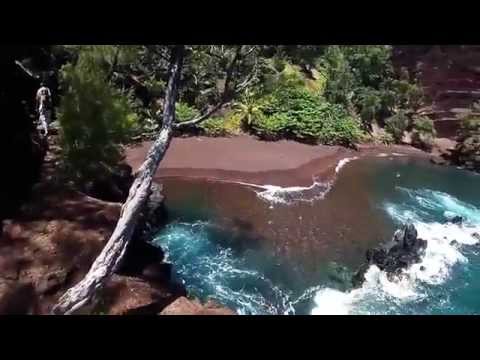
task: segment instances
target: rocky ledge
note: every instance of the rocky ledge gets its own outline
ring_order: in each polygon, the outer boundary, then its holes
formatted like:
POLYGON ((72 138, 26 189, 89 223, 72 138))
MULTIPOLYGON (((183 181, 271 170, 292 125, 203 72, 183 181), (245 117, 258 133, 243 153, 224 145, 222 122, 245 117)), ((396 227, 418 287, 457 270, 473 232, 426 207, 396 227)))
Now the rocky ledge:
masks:
POLYGON ((427 241, 419 238, 417 231, 413 224, 409 223, 401 229, 396 231, 393 237, 392 241, 380 247, 368 250, 366 254, 366 261, 355 274, 352 279, 352 283, 354 287, 360 287, 365 280, 365 274, 370 266, 375 265, 381 270, 387 273, 388 278, 392 280, 401 276, 402 271, 414 264, 420 262, 425 252, 427 245, 427 241))
POLYGON ((224 307, 211 300, 202 305, 197 299, 190 300, 185 297, 180 297, 163 309, 160 313, 160 315, 236 315, 236 313, 231 310, 224 307))
MULTIPOLYGON (((0 314, 49 314, 53 305, 65 291, 83 278, 111 235, 120 213, 121 204, 102 201, 68 189, 40 184, 34 188, 33 196, 22 208, 19 215, 14 218, 0 222, 0 314)), ((165 222, 167 215, 163 205, 163 199, 160 186, 153 186, 149 202, 141 217, 135 235, 129 245, 122 265, 98 295, 99 303, 88 313, 117 315, 138 314, 159 314, 171 304, 175 304, 166 311, 184 314, 232 314, 229 310, 209 303, 202 305, 196 300, 187 300, 194 305, 188 307, 183 299, 188 295, 184 286, 172 281, 172 265, 165 262, 162 250, 145 241, 165 222)))

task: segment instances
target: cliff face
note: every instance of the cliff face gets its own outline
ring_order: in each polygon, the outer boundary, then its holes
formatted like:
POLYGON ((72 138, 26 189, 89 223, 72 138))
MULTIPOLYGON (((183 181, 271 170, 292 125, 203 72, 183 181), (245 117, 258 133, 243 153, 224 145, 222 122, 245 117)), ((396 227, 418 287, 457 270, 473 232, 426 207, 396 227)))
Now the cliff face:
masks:
POLYGON ((426 106, 422 112, 434 120, 438 136, 442 138, 455 138, 460 122, 460 118, 471 110, 472 104, 480 100, 480 46, 431 46, 426 45, 422 46, 394 46, 394 61, 397 67, 405 66, 417 75, 426 95, 426 106))

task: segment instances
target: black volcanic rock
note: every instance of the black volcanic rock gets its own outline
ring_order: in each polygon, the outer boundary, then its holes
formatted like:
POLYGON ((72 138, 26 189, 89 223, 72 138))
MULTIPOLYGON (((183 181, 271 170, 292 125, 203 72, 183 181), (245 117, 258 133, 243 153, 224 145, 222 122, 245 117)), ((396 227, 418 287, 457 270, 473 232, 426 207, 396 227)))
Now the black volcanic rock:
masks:
POLYGON ((462 225, 464 220, 462 216, 455 216, 448 220, 448 221, 453 224, 462 225))
POLYGON ((389 279, 393 279, 397 277, 401 274, 402 270, 407 268, 416 263, 420 262, 425 253, 427 245, 427 241, 419 238, 414 224, 408 223, 400 230, 396 231, 391 242, 383 246, 368 250, 366 254, 366 263, 362 265, 352 278, 352 286, 359 287, 365 280, 365 274, 370 265, 375 265, 381 270, 386 272, 389 279))

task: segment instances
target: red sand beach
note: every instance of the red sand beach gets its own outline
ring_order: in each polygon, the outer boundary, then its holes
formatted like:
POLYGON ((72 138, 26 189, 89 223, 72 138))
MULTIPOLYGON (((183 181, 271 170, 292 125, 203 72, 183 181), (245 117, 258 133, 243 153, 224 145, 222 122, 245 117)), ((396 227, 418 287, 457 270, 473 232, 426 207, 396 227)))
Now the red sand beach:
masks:
MULTIPOLYGON (((337 146, 309 145, 287 140, 273 142, 261 141, 249 136, 239 136, 230 138, 190 137, 172 139, 171 145, 161 163, 156 175, 157 180, 167 177, 198 177, 216 180, 248 182, 261 185, 266 184, 282 186, 301 186, 310 185, 314 176, 320 179, 325 179, 334 175, 336 166, 341 159, 373 153, 388 152, 398 152, 418 155, 425 154, 420 151, 407 146, 376 146, 368 145, 362 146, 356 151, 337 146)), ((126 152, 126 160, 136 171, 143 161, 152 142, 145 142, 139 145, 128 148, 126 152)))

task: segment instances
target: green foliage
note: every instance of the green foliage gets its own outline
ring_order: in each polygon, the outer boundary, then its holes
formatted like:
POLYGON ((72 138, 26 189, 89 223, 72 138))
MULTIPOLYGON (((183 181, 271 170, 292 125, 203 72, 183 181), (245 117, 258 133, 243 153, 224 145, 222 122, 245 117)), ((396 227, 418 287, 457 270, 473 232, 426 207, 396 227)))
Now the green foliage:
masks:
POLYGON ((382 110, 383 104, 382 93, 379 91, 366 88, 363 88, 357 96, 357 103, 360 109, 360 116, 362 120, 365 124, 369 124, 374 121, 378 113, 382 110))
POLYGON ((182 122, 191 120, 196 117, 200 116, 200 112, 195 108, 185 103, 181 102, 177 102, 176 105, 176 121, 178 122, 182 122))
POLYGON ((272 60, 272 65, 274 69, 278 72, 282 72, 285 68, 287 64, 287 62, 279 57, 274 57, 272 60))
POLYGON ((453 154, 453 158, 458 165, 464 166, 468 169, 480 172, 480 117, 477 115, 471 115, 462 120, 461 126, 459 132, 458 141, 453 154))
MULTIPOLYGON (((201 109, 207 109, 225 100, 234 105, 229 114, 209 119, 197 126, 203 133, 213 136, 238 133, 242 127, 261 137, 270 139, 291 138, 307 142, 333 144, 350 144, 363 138, 361 128, 371 131, 373 122, 383 123, 388 117, 386 140, 400 141, 402 134, 409 122, 407 114, 419 107, 423 99, 422 92, 406 70, 399 75, 394 71, 391 46, 379 45, 314 45, 310 46, 298 45, 275 46, 200 45, 188 46, 182 73, 182 84, 176 109, 177 122, 183 122, 199 116, 201 109), (241 84, 247 84, 248 93, 231 90, 241 84), (229 91, 224 93, 227 75, 231 74, 229 91), (241 59, 234 67, 229 66, 234 59, 241 59)), ((148 45, 134 46, 114 45, 102 46, 91 45, 87 46, 66 46, 61 49, 70 53, 74 63, 80 63, 87 52, 103 80, 119 89, 130 89, 136 99, 133 108, 140 117, 143 133, 155 133, 158 129, 157 113, 161 108, 160 98, 164 95, 165 83, 168 77, 168 57, 170 49, 169 45, 148 45)), ((126 111, 133 113, 131 104, 127 100, 126 111)), ((414 131, 428 133, 420 128, 414 131)))
POLYGON ((96 63, 96 66, 100 67, 107 75, 113 66, 124 66, 135 61, 139 53, 140 46, 136 45, 65 45, 61 47, 71 55, 73 62, 77 61, 77 59, 87 53, 90 58, 96 63))
POLYGON ((268 94, 274 91, 280 87, 304 87, 306 83, 305 75, 303 75, 298 67, 278 58, 274 58, 273 60, 269 62, 268 71, 263 74, 263 80, 262 85, 264 94, 268 94))
POLYGON ((399 111, 398 113, 390 117, 385 121, 386 125, 385 128, 387 132, 391 134, 395 142, 397 143, 401 142, 403 135, 407 128, 409 124, 409 118, 404 111, 399 111))
POLYGON ((434 136, 436 135, 436 131, 434 126, 434 122, 430 118, 423 116, 414 116, 413 119, 413 129, 419 131, 419 132, 428 133, 432 134, 434 136))
POLYGON ((480 116, 468 116, 461 120, 461 122, 459 132, 459 139, 461 140, 467 138, 472 135, 480 135, 480 116))
POLYGON ((127 141, 136 129, 138 117, 132 110, 128 98, 112 88, 106 80, 107 74, 96 48, 92 50, 87 47, 80 49, 76 62, 65 65, 61 71, 61 82, 63 93, 58 111, 58 116, 62 131, 62 145, 65 168, 74 180, 82 180, 99 176, 99 172, 107 172, 119 161, 121 154, 119 143, 127 141))
POLYGON ((263 114, 262 110, 263 106, 257 99, 255 95, 249 92, 247 92, 243 97, 241 101, 234 104, 233 109, 234 107, 234 112, 247 127, 251 125, 255 119, 260 118, 263 114))
POLYGON ((412 145, 413 145, 422 149, 429 151, 433 148, 434 142, 436 136, 436 132, 433 121, 427 117, 414 117, 413 120, 412 141, 412 145))
POLYGON ((379 143, 386 145, 390 145, 395 143, 395 140, 393 136, 388 132, 383 129, 382 128, 376 139, 379 143))
POLYGON ((277 140, 284 137, 288 134, 290 120, 285 113, 276 113, 269 115, 264 115, 255 119, 255 121, 251 123, 251 128, 254 133, 261 138, 265 140, 277 140))
POLYGON ((305 82, 306 89, 313 93, 323 96, 325 93, 327 87, 328 79, 327 75, 325 71, 319 71, 315 69, 312 69, 312 73, 314 77, 313 79, 306 79, 305 82))
POLYGON ((367 127, 376 119, 387 117, 395 113, 395 109, 415 109, 419 107, 423 99, 421 88, 407 77, 397 79, 391 59, 391 47, 382 45, 342 46, 333 45, 327 48, 324 56, 318 59, 317 67, 325 69, 328 74, 328 80, 326 92, 326 96, 329 102, 343 104, 352 114, 359 113, 362 120, 367 127))
POLYGON ((284 67, 283 71, 279 73, 279 77, 278 81, 277 86, 286 87, 301 87, 305 85, 305 79, 298 68, 294 66, 287 63, 284 67))
POLYGON ((358 122, 350 116, 338 105, 333 105, 326 108, 322 123, 322 128, 319 134, 319 141, 324 144, 333 145, 338 144, 346 146, 349 146, 359 141, 362 133, 358 122))
POLYGON ((236 114, 229 113, 224 117, 212 117, 201 123, 200 128, 204 131, 206 135, 215 137, 218 136, 224 136, 237 135, 241 133, 242 123, 242 118, 236 114))
POLYGON ((326 93, 327 98, 330 102, 343 104, 348 107, 352 104, 352 100, 354 95, 354 89, 357 87, 355 75, 352 70, 346 54, 340 46, 329 46, 323 58, 319 59, 317 66, 326 69, 328 76, 328 83, 326 93))
POLYGON ((413 83, 408 80, 393 80, 391 84, 393 93, 396 98, 396 105, 401 108, 417 110, 420 107, 423 101, 424 97, 423 90, 415 83, 413 83))
POLYGON ((358 122, 351 118, 340 105, 330 104, 321 97, 313 94, 304 88, 282 87, 263 99, 262 111, 264 116, 258 116, 252 123, 252 131, 262 138, 271 140, 286 137, 308 142, 330 144, 338 144, 349 145, 359 140, 361 133, 358 122))

